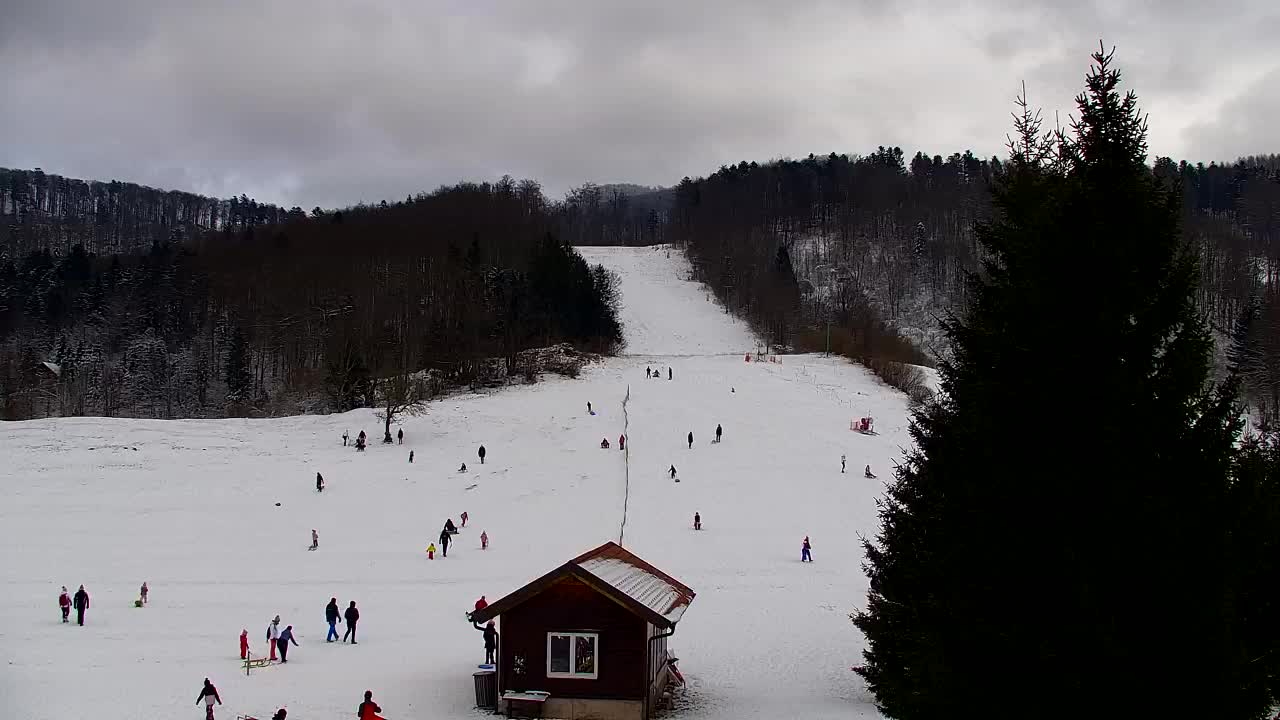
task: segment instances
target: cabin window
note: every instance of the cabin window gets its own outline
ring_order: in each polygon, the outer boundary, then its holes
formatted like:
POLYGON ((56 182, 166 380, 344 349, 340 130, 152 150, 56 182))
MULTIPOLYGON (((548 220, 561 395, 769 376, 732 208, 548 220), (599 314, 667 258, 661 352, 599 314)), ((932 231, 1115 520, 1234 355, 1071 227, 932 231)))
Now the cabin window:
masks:
POLYGON ((594 679, 598 678, 597 652, 598 648, 598 633, 548 633, 547 678, 594 679))

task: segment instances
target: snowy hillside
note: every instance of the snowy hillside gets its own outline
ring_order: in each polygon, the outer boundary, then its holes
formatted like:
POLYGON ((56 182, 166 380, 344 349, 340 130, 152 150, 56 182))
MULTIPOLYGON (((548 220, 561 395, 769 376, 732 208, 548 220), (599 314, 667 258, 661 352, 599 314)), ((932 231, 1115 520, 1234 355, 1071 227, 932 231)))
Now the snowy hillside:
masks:
POLYGON ((630 498, 624 545, 698 592, 670 644, 689 683, 670 716, 684 719, 877 717, 869 695, 849 666, 859 663, 862 638, 846 617, 866 599, 858 535, 873 532, 880 482, 861 478, 865 463, 886 478, 907 440, 905 399, 856 366, 815 356, 785 356, 781 364, 743 362, 751 335, 690 282, 682 256, 651 248, 587 248, 582 254, 621 273, 628 355, 587 368, 577 381, 551 377, 536 385, 451 398, 404 422, 405 446, 372 445, 364 454, 342 447, 342 431, 381 436, 372 412, 266 420, 170 421, 79 419, 0 424, 0 608, 0 711, 23 720, 203 717, 193 702, 206 675, 216 683, 225 702, 217 717, 269 716, 279 706, 301 720, 351 717, 367 688, 392 720, 475 717, 471 673, 483 658, 481 637, 462 617, 481 593, 492 601, 583 551, 618 537, 625 493, 623 455, 616 450, 624 397, 630 387, 630 498), (254 653, 265 651, 264 630, 277 613, 299 639, 288 662, 245 675, 238 660, 237 637, 247 628, 254 653), (361 607, 360 645, 325 644, 324 606, 331 597, 361 607), (57 592, 83 583, 92 597, 85 628, 60 623, 57 592), (471 516, 447 559, 428 560, 423 551, 447 517, 471 516), (877 418, 878 437, 850 433, 850 418, 870 414, 877 418), (132 607, 143 580, 151 586, 150 606, 132 607), (799 563, 800 543, 811 537, 815 563, 799 563), (307 552, 312 527, 319 532, 319 551, 307 552), (317 470, 329 483, 322 495, 313 488, 317 470), (724 426, 724 443, 710 444, 717 422, 724 426), (645 380, 646 365, 662 371, 662 380, 645 380), (682 482, 672 483, 664 472, 674 462, 682 482), (702 514, 704 531, 690 529, 695 510, 702 514), (488 551, 478 547, 481 529, 492 539, 488 551), (489 451, 484 466, 475 457, 480 443, 489 451), (840 474, 840 454, 848 454, 848 474, 840 474), (597 448, 609 436, 615 450, 597 448))

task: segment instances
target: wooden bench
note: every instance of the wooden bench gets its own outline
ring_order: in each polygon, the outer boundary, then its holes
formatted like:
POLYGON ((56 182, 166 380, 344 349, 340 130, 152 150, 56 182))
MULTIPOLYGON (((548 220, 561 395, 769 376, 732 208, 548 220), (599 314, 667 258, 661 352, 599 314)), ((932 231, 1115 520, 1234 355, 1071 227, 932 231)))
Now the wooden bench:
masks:
POLYGON ((549 692, 537 691, 528 691, 520 692, 506 691, 501 695, 501 699, 507 701, 507 717, 512 718, 518 704, 526 708, 529 713, 536 710, 536 714, 530 714, 526 716, 541 718, 544 705, 549 696, 549 692))

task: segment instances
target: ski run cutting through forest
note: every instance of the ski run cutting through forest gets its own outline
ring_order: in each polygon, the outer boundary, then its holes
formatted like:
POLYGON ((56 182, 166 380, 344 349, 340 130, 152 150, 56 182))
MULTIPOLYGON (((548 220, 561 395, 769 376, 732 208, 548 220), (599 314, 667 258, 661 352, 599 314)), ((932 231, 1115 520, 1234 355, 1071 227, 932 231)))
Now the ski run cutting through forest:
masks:
POLYGON ((202 717, 193 701, 208 676, 222 695, 217 717, 269 717, 280 706, 299 719, 350 717, 368 688, 390 719, 475 717, 472 674, 485 657, 480 636, 463 617, 480 595, 495 600, 592 547, 617 539, 624 495, 621 404, 629 389, 630 494, 625 547, 694 589, 698 595, 669 643, 687 680, 666 716, 693 719, 878 717, 870 695, 850 667, 860 663, 863 640, 847 616, 866 603, 860 538, 876 529, 876 499, 908 439, 906 398, 839 357, 785 356, 778 362, 744 362, 757 345, 750 332, 689 277, 689 265, 678 251, 661 247, 580 248, 587 260, 619 272, 627 346, 622 355, 588 366, 577 380, 549 376, 540 383, 432 402, 423 416, 404 419, 404 445, 371 444, 365 453, 343 446, 342 433, 379 432, 373 409, 280 419, 164 421, 82 418, 5 423, 0 428, 5 460, 0 469, 0 706, 7 717, 30 719, 202 717), (245 674, 238 653, 238 636, 247 629, 251 653, 265 653, 265 629, 276 614, 296 635, 288 662, 245 674), (325 606, 331 597, 360 607, 359 644, 326 643, 325 606), (84 585, 91 598, 84 627, 60 621, 58 592, 84 585), (470 516, 446 558, 425 555, 446 519, 465 512, 470 516), (873 415, 877 435, 850 432, 851 419, 873 415), (812 539, 813 563, 799 562, 804 537, 812 539), (143 580, 150 586, 148 605, 134 607, 143 580), (712 444, 717 423, 725 429, 723 443, 712 444), (307 552, 313 528, 318 533, 318 551, 307 552), (868 463, 881 480, 862 477, 868 463), (696 511, 705 529, 692 530, 696 511))

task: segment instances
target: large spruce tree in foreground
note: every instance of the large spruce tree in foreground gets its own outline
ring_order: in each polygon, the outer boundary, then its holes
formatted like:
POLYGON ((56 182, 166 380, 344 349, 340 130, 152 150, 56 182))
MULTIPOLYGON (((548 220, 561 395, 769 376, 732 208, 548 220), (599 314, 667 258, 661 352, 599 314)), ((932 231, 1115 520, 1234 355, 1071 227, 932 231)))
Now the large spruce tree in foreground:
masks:
POLYGON ((883 712, 894 718, 1009 717, 1252 718, 1265 708, 1276 662, 1242 621, 1258 594, 1242 593, 1232 548, 1241 513, 1229 494, 1233 441, 1237 433, 1230 390, 1209 388, 1211 342, 1192 302, 1197 265, 1179 236, 1177 198, 1146 167, 1146 124, 1133 93, 1121 94, 1110 54, 1099 51, 1078 104, 1078 119, 1054 140, 1039 134, 1037 116, 1023 113, 1011 163, 995 191, 996 217, 979 232, 988 260, 973 285, 966 315, 947 324, 954 356, 942 367, 942 399, 918 411, 911 430, 916 444, 883 501, 879 537, 865 546, 871 586, 868 609, 854 618, 870 644, 861 671, 883 712))

